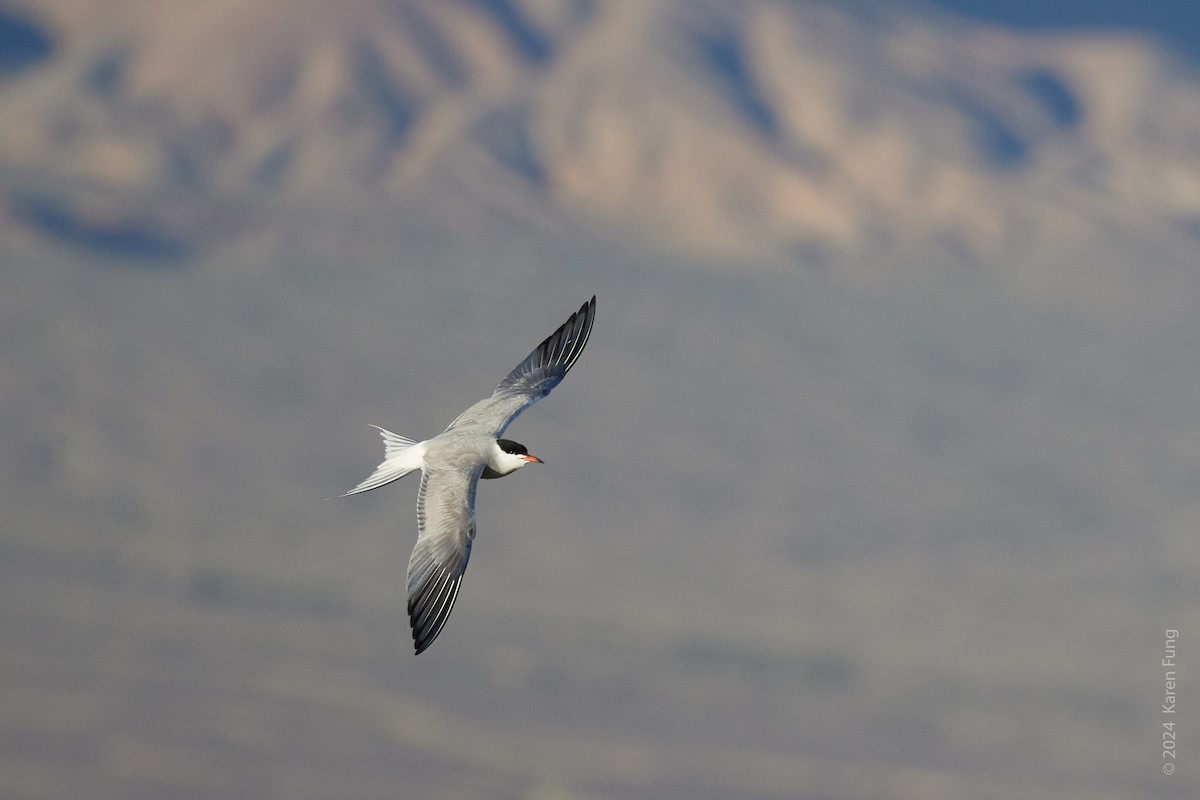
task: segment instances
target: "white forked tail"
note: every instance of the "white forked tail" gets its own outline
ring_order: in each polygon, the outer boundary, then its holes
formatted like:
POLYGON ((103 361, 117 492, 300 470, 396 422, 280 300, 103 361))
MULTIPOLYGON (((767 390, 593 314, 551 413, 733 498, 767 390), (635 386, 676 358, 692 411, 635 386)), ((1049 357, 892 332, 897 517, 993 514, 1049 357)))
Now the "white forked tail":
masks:
POLYGON ((347 496, 372 490, 403 477, 411 472, 422 468, 425 449, 423 442, 417 442, 377 426, 371 425, 379 431, 385 443, 385 459, 368 478, 351 490, 340 496, 347 496))

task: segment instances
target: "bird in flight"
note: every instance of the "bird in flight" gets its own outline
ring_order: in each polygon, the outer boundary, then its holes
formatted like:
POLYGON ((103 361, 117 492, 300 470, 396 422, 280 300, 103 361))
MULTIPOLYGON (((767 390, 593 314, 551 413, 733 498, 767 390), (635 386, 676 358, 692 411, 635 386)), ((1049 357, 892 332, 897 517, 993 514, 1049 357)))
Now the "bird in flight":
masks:
POLYGON ((385 459, 367 479, 342 496, 365 492, 386 485, 418 469, 422 472, 417 508, 418 538, 409 562, 407 577, 407 603, 416 654, 423 652, 438 637, 455 603, 476 532, 475 503, 478 480, 503 477, 530 463, 544 463, 521 444, 502 437, 507 427, 522 412, 557 387, 581 354, 592 331, 596 302, 594 296, 504 378, 490 397, 480 400, 457 417, 443 433, 420 443, 376 426, 385 442, 385 459))

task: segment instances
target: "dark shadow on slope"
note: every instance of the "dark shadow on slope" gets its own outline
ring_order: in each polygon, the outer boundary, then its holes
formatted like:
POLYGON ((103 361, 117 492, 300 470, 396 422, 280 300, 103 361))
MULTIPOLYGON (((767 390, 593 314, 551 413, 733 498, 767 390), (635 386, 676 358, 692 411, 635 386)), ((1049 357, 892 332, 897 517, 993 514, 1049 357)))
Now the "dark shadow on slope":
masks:
POLYGON ((1000 114, 977 99, 960 90, 951 91, 948 101, 973 123, 972 137, 975 148, 989 166, 1012 171, 1028 164, 1031 147, 1029 142, 1008 124, 1000 114))
POLYGON ((470 0, 474 4, 489 14, 519 54, 528 62, 539 65, 547 62, 553 54, 552 43, 539 31, 531 23, 513 0, 470 0))
POLYGON ((1018 85, 1043 108, 1052 122, 1060 129, 1069 130, 1076 128, 1083 118, 1083 111, 1080 102, 1065 80, 1053 70, 1046 68, 1038 68, 1021 73, 1016 78, 1018 85))
POLYGON ((290 173, 295 162, 295 146, 293 142, 289 141, 273 148, 261 159, 257 163, 251 174, 258 183, 267 186, 277 186, 282 184, 290 173))
POLYGON ((389 67, 374 46, 364 42, 355 47, 352 57, 355 81, 365 98, 384 120, 388 140, 395 146, 403 141, 417 119, 419 105, 416 99, 403 89, 393 75, 389 67))
POLYGON ((97 213, 81 210, 59 201, 44 197, 26 195, 13 198, 10 202, 10 210, 14 219, 44 237, 90 251, 109 258, 118 258, 128 263, 146 266, 161 266, 176 265, 192 253, 193 245, 183 237, 166 231, 154 221, 125 212, 97 213))
POLYGON ((94 94, 104 97, 109 97, 117 93, 124 83, 127 59, 125 53, 111 53, 97 59, 85 75, 84 82, 85 88, 94 94))
POLYGON ((508 111, 498 111, 487 116, 481 121, 476 131, 476 138, 495 159, 514 173, 537 187, 545 186, 546 180, 545 168, 539 159, 529 133, 528 109, 520 108, 508 111))
POLYGON ((1096 2, 1092 0, 1061 0, 1051 3, 1040 0, 932 0, 933 5, 957 14, 1024 30, 1125 30, 1152 36, 1166 43, 1192 62, 1200 62, 1200 4, 1190 0, 1144 0, 1140 2, 1096 2))
POLYGON ((424 61, 447 85, 456 87, 465 84, 469 76, 469 70, 457 52, 434 25, 430 24, 423 14, 415 8, 405 7, 397 7, 396 12, 399 17, 401 24, 408 34, 408 39, 420 53, 424 61))
POLYGON ((16 11, 0 7, 0 79, 10 77, 41 64, 54 56, 55 44, 48 30, 27 17, 22 16, 16 11))
POLYGON ((706 64, 720 79, 729 98, 743 118, 762 134, 773 139, 778 131, 777 119, 769 104, 762 95, 748 66, 744 46, 735 33, 728 31, 711 32, 696 35, 696 43, 706 64))
MULTIPOLYGON (((972 141, 977 151, 989 166, 1005 170, 1019 169, 1029 164, 1039 132, 1048 133, 1051 128, 1039 126, 1033 130, 1022 130, 1007 118, 1004 112, 962 87, 952 87, 948 93, 947 102, 965 116, 972 124, 972 141)), ((1011 79, 1037 107, 1046 122, 1063 132, 1075 129, 1083 119, 1083 107, 1066 81, 1054 69, 1036 68, 1016 73, 1011 79)))

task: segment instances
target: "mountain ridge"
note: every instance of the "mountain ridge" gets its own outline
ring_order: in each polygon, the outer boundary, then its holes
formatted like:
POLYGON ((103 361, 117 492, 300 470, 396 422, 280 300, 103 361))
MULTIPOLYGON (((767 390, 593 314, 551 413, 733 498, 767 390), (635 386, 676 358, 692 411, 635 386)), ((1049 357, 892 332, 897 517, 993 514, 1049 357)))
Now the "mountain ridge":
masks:
MULTIPOLYGON (((1136 36, 1016 33, 902 10, 864 17, 824 4, 627 2, 474 2, 306 4, 281 16, 273 3, 45 3, 58 54, 7 83, 0 141, 9 207, 31 194, 67 221, 110 216, 127 228, 138 218, 195 243, 215 233, 203 208, 221 197, 261 198, 265 203, 315 193, 343 194, 368 202, 489 185, 491 194, 521 193, 537 206, 606 227, 633 230, 686 252, 733 256, 860 256, 941 238, 976 256, 1018 255, 1031 243, 1087 234, 1097 226, 1195 225, 1200 213, 1200 144, 1189 131, 1200 128, 1200 85, 1184 67, 1136 36), (30 173, 59 176, 58 187, 47 191, 30 173), (174 205, 181 220, 159 220, 174 205)), ((37 228, 39 215, 16 212, 7 221, 37 228)))

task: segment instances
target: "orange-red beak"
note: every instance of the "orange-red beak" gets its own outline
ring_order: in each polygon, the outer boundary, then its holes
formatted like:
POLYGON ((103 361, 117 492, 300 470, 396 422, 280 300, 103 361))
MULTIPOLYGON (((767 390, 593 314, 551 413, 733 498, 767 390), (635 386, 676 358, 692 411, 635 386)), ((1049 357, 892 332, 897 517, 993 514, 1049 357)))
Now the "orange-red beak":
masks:
POLYGON ((528 454, 520 456, 522 460, 528 463, 534 463, 545 464, 540 458, 528 454))

